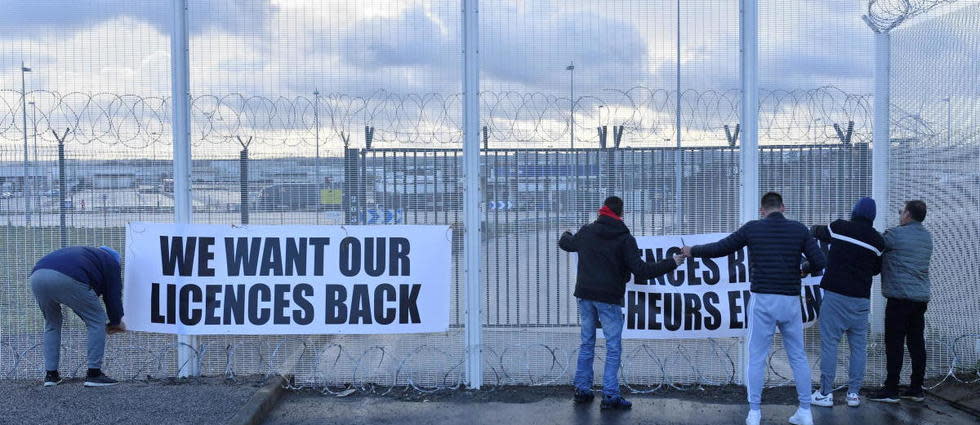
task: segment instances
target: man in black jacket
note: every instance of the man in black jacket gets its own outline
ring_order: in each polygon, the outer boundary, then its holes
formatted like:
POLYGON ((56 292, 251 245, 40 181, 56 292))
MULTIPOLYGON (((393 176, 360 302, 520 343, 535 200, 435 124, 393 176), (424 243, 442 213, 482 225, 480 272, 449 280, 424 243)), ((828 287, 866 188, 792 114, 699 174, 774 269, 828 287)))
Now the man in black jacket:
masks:
POLYGON ((622 220, 623 200, 613 195, 606 199, 596 221, 583 227, 576 233, 564 232, 559 241, 559 247, 565 251, 578 253, 577 278, 574 295, 578 299, 581 321, 581 342, 575 378, 575 402, 590 402, 593 398, 593 364, 596 328, 600 322, 606 342, 606 358, 603 379, 603 394, 602 409, 630 409, 631 403, 620 396, 618 380, 621 352, 621 336, 623 325, 623 311, 626 284, 630 279, 631 273, 639 279, 650 279, 670 272, 683 262, 683 257, 678 255, 653 264, 642 261, 636 241, 622 220))
POLYGON ((715 243, 683 248, 684 254, 693 257, 715 258, 725 256, 748 247, 749 273, 751 295, 748 310, 748 360, 745 380, 750 408, 746 421, 747 425, 758 425, 761 420, 761 394, 764 381, 765 366, 775 329, 779 328, 795 379, 800 408, 788 421, 795 425, 812 425, 810 372, 803 340, 801 301, 801 254, 807 257, 809 270, 802 270, 807 273, 822 270, 825 265, 825 257, 807 227, 798 222, 786 219, 783 214, 785 210, 781 195, 770 191, 762 197, 760 212, 763 219, 748 222, 731 235, 715 243))
POLYGON ((849 221, 837 220, 826 226, 813 226, 812 233, 816 239, 830 244, 827 268, 820 285, 823 291, 820 313, 821 357, 821 377, 819 390, 814 392, 812 404, 825 407, 833 407, 832 393, 837 363, 837 350, 842 334, 846 333, 850 352, 849 384, 846 399, 848 406, 855 407, 860 405, 859 391, 862 385, 865 371, 868 318, 872 278, 881 272, 884 240, 872 225, 876 215, 876 204, 872 198, 864 197, 855 204, 849 221))

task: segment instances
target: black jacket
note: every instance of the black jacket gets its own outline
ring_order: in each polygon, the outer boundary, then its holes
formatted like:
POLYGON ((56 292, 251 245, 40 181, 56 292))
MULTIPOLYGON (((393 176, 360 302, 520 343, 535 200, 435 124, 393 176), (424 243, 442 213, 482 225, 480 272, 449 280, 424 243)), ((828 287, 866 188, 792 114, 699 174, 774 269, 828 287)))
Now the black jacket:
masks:
POLYGON ((648 263, 642 260, 636 241, 625 224, 620 220, 601 215, 595 222, 584 226, 574 235, 566 231, 559 240, 559 247, 565 251, 578 253, 577 278, 574 297, 611 304, 623 305, 626 285, 630 278, 630 273, 636 275, 637 279, 650 279, 667 273, 677 268, 676 262, 670 258, 654 263, 648 263))
POLYGON ((796 221, 786 219, 782 213, 775 212, 762 219, 748 222, 732 234, 718 242, 692 247, 692 256, 714 258, 728 255, 748 246, 749 273, 752 292, 787 295, 801 295, 801 253, 806 256, 810 268, 808 272, 823 270, 826 262, 824 254, 806 226, 796 221))
POLYGON ((812 233, 815 238, 830 245, 826 270, 820 284, 822 289, 851 297, 870 298, 872 278, 881 272, 882 259, 881 254, 884 250, 884 239, 874 228, 871 221, 861 217, 856 217, 849 221, 837 220, 826 226, 813 226, 812 233))

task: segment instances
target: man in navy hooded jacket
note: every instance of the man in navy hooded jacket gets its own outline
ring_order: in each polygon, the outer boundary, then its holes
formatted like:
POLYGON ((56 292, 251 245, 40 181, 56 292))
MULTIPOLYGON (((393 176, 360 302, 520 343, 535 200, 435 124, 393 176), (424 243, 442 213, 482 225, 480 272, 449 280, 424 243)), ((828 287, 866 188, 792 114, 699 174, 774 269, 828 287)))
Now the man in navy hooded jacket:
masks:
POLYGON ((863 197, 853 207, 850 220, 837 220, 826 226, 813 226, 812 233, 815 238, 830 245, 826 270, 821 281, 823 295, 820 308, 821 372, 820 388, 812 394, 812 405, 833 407, 832 393, 837 363, 837 350, 842 336, 846 333, 850 352, 848 389, 846 399, 848 406, 855 407, 861 405, 859 396, 865 372, 868 319, 872 281, 873 276, 880 273, 882 266, 882 253, 885 248, 883 237, 874 229, 873 224, 876 214, 876 204, 872 198, 863 197))
POLYGON ((88 342, 88 370, 84 385, 88 387, 112 386, 118 382, 103 375, 101 368, 105 346, 106 335, 124 331, 122 299, 121 256, 117 251, 105 246, 96 247, 73 246, 54 251, 41 258, 35 265, 30 278, 32 290, 45 319, 43 346, 46 374, 44 386, 55 386, 62 382, 59 372, 62 314, 62 305, 69 307, 86 323, 88 342), (99 301, 101 295, 105 309, 99 301))

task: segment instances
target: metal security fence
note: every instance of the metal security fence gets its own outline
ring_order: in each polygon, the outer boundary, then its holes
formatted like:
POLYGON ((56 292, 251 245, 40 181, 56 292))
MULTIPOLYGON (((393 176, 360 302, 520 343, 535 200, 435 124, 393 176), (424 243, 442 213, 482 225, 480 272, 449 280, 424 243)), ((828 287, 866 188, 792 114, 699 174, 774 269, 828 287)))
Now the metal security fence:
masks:
MULTIPOLYGON (((569 378, 577 342, 578 315, 573 292, 575 275, 572 259, 555 245, 557 235, 594 219, 595 209, 608 194, 618 194, 626 200, 626 221, 637 236, 732 231, 737 225, 738 147, 646 148, 623 147, 603 149, 486 149, 480 152, 485 194, 481 214, 485 271, 482 297, 486 343, 483 347, 488 383, 560 383, 569 378), (533 335, 534 343, 521 341, 533 335)), ((297 160, 255 159, 233 158, 195 161, 194 208, 197 219, 212 223, 245 222, 268 224, 309 223, 336 224, 447 224, 461 228, 461 151, 456 149, 358 149, 348 149, 343 158, 324 158, 317 164, 297 160), (300 182, 316 174, 339 177, 340 182, 314 187, 300 182), (310 190, 319 190, 326 198, 309 198, 310 190)), ((443 386, 460 381, 461 365, 437 363, 429 369, 407 363, 431 350, 452 360, 463 353, 455 347, 462 331, 461 234, 455 233, 451 318, 454 330, 444 336, 204 337, 192 360, 206 373, 231 375, 282 370, 285 366, 303 383, 324 385, 346 381, 443 386)), ((123 246, 123 225, 127 220, 166 221, 173 209, 167 161, 137 163, 127 174, 119 161, 79 160, 67 155, 67 242, 123 246)), ((762 186, 783 192, 793 217, 814 225, 847 215, 852 200, 869 192, 869 150, 866 144, 840 145, 767 146, 760 148, 762 186)), ((627 342, 630 365, 622 373, 638 392, 668 384, 723 383, 738 379, 739 345, 736 340, 627 342), (680 358, 687 365, 679 369, 667 366, 680 358)), ((39 335, 42 323, 25 285, 7 293, 6 311, 22 311, 32 318, 27 322, 9 322, 21 333, 4 335, 11 376, 21 376, 40 362, 39 335)), ((126 376, 164 375, 189 366, 175 363, 171 335, 129 336, 109 354, 139 359, 106 366, 126 376)), ((33 251, 8 255, 35 259, 57 245, 59 205, 48 200, 32 213, 46 221, 45 227, 23 227, 24 208, 8 201, 3 212, 9 222, 6 232, 21 232, 41 241, 29 245, 33 251)), ((27 268, 9 268, 5 282, 13 288, 26 281, 27 268)), ((65 341, 80 362, 83 334, 70 331, 65 341)), ((812 357, 817 356, 816 334, 810 331, 808 348, 812 357)), ((40 189, 58 179, 56 174, 42 173, 40 189)), ((23 169, 22 161, 9 160, 5 169, 23 169)), ((774 356, 774 371, 786 364, 774 356)), ((29 246, 13 244, 12 250, 29 246)))
MULTIPOLYGON (((485 375, 486 382, 520 384, 561 383, 570 379, 577 347, 578 310, 573 296, 575 273, 572 257, 556 248, 557 235, 593 220, 596 210, 606 196, 616 194, 625 198, 625 220, 637 236, 730 231, 737 227, 738 181, 738 147, 642 148, 612 147, 571 149, 482 149, 480 160, 484 195, 481 208, 482 250, 485 265, 482 295, 485 375)), ((462 211, 458 201, 461 191, 461 151, 457 149, 423 149, 359 148, 346 150, 344 165, 344 221, 353 224, 450 223, 458 226, 462 211)), ((763 146, 760 153, 763 188, 783 191, 793 217, 814 225, 848 215, 853 200, 870 192, 870 152, 866 143, 830 145, 763 146)), ((732 382, 738 379, 739 345, 737 338, 705 341, 628 341, 623 375, 636 391, 648 391, 667 385, 732 382), (672 362, 681 362, 682 368, 671 367, 672 362)), ((774 358, 774 383, 791 376, 778 353, 774 358)), ((452 315, 455 325, 461 324, 459 287, 454 285, 452 315)), ((812 357, 817 356, 816 332, 810 331, 808 348, 812 357)))
MULTIPOLYGON (((131 379, 195 372, 233 377, 248 373, 292 374, 296 383, 329 392, 417 390, 425 392, 461 388, 476 357, 487 385, 570 383, 578 342, 573 259, 555 246, 559 233, 591 221, 603 197, 616 193, 626 200, 626 222, 638 236, 731 231, 753 215, 754 206, 740 201, 749 192, 782 191, 792 218, 814 225, 845 217, 857 196, 875 195, 884 218, 908 198, 924 198, 932 208, 927 224, 936 236, 935 302, 929 309, 930 376, 975 381, 977 369, 976 269, 978 221, 976 56, 977 0, 877 0, 839 4, 816 0, 564 2, 560 9, 546 2, 511 2, 490 0, 227 2, 160 0, 124 3, 57 0, 56 8, 85 8, 85 24, 15 7, 12 19, 25 23, 23 33, 0 30, 0 357, 0 377, 36 377, 41 369, 41 319, 26 283, 32 263, 62 243, 122 246, 127 221, 190 221, 219 224, 444 224, 454 228, 450 331, 423 335, 206 336, 199 339, 130 332, 109 340, 107 373, 131 379), (464 216, 467 173, 465 147, 479 147, 479 209, 464 216), (475 49, 466 20, 480 3, 480 72, 460 73, 475 49), (479 233, 480 280, 468 287, 464 238, 479 233), (160 52, 187 42, 188 57, 174 69, 160 52), (891 68, 873 66, 881 45, 892 47, 891 68), (188 29, 180 32, 171 20, 184 16, 188 29), (190 170, 188 179, 175 178, 175 168, 190 170), (762 54, 742 64, 740 52, 762 54), (475 322, 466 313, 481 311, 475 322)), ((741 381, 739 339, 626 342, 621 377, 634 392, 741 381)), ((78 374, 83 368, 84 333, 74 318, 64 332, 65 374, 78 374)), ((868 385, 884 378, 881 327, 871 330, 868 385)), ((788 384, 791 375, 778 341, 769 357, 768 385, 788 384)), ((806 341, 811 361, 816 365, 819 336, 810 328, 806 341)), ((872 324, 880 324, 881 299, 875 301, 872 324)))
POLYGON ((980 104, 975 91, 980 84, 980 53, 977 49, 980 39, 980 1, 941 2, 929 1, 919 5, 924 10, 934 9, 905 22, 890 32, 892 50, 890 59, 891 137, 888 183, 889 203, 885 212, 889 225, 897 225, 897 212, 907 200, 920 199, 928 204, 928 213, 924 225, 933 234, 934 254, 930 270, 931 298, 926 315, 926 335, 928 358, 928 374, 976 382, 980 358, 980 325, 975 312, 980 311, 980 264, 980 144, 980 104))

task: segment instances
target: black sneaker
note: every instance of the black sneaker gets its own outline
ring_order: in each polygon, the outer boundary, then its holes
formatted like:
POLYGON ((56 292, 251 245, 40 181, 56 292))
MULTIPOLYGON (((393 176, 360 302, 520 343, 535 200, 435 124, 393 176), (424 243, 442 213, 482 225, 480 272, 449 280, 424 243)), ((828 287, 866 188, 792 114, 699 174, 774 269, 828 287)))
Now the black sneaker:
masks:
POLYGON ((911 388, 901 393, 901 398, 917 402, 923 402, 925 398, 924 396, 924 392, 921 388, 919 389, 911 389, 911 388))
POLYGON ((96 376, 90 376, 85 379, 84 386, 87 387, 101 387, 110 386, 118 384, 118 381, 112 379, 101 373, 96 376))
POLYGON ((56 386, 63 382, 63 380, 60 376, 59 371, 47 371, 45 377, 43 387, 49 387, 56 386))
POLYGON ((602 401, 600 407, 601 409, 606 410, 612 409, 625 410, 631 409, 632 403, 620 396, 616 396, 612 397, 605 396, 602 401))
POLYGON ((574 395, 574 403, 588 403, 592 402, 595 396, 593 391, 585 391, 576 389, 574 395))
POLYGON ((898 403, 900 400, 898 391, 894 389, 883 388, 871 394, 868 398, 869 400, 873 401, 891 403, 898 403))

